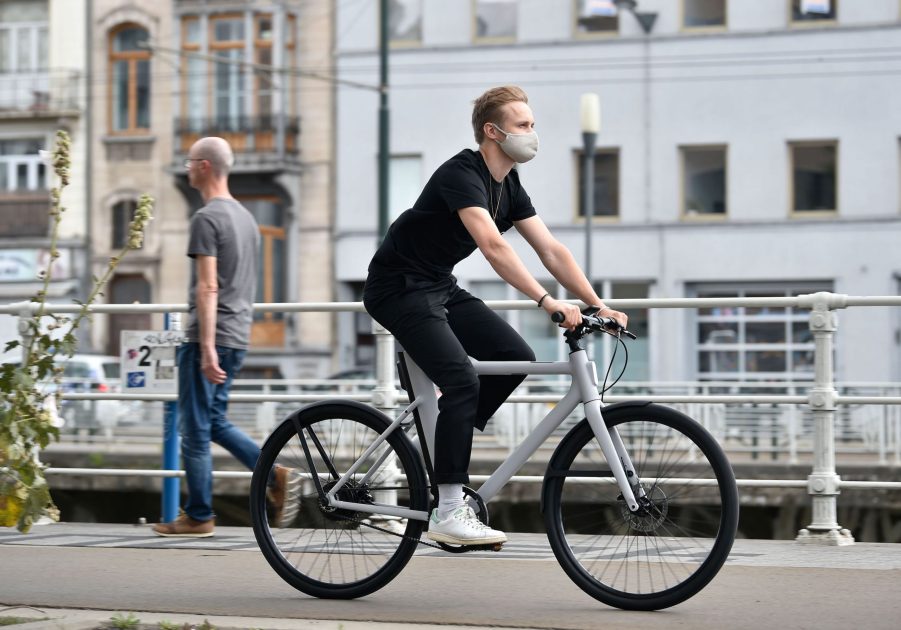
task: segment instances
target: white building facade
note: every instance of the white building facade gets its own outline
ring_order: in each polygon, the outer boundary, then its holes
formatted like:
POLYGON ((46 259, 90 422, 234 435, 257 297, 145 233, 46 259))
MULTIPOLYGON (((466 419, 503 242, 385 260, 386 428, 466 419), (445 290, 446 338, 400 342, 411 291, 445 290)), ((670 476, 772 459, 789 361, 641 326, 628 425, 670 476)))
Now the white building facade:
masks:
MULTIPOLYGON (((488 87, 518 84, 528 92, 542 146, 536 159, 520 168, 522 181, 541 217, 581 262, 585 256, 579 106, 582 93, 599 93, 603 120, 597 143, 590 274, 605 299, 698 296, 788 296, 824 290, 857 295, 895 295, 901 285, 899 190, 901 119, 898 44, 901 39, 901 2, 894 0, 807 2, 803 0, 641 0, 632 15, 611 3, 582 0, 407 0, 391 2, 392 47, 389 54, 391 211, 393 217, 411 205, 435 167, 465 147, 475 148, 470 122, 471 102, 488 87)), ((639 341, 631 345, 629 379, 653 381, 811 379, 813 346, 805 312, 782 309, 629 310, 639 341)), ((337 92, 337 187, 334 266, 340 299, 358 299, 377 237, 377 92, 344 85, 337 92)), ((901 319, 897 310, 870 308, 840 313, 835 378, 886 382, 901 378, 897 333, 901 319)), ((378 84, 378 3, 356 0, 336 7, 336 64, 340 80, 378 84)), ((485 299, 520 299, 477 252, 456 269, 461 285, 485 299)), ((554 329, 538 311, 507 314, 545 360, 563 350, 554 329)), ((345 366, 372 360, 364 316, 339 324, 339 353, 345 366)), ((524 240, 511 231, 507 236, 541 282, 553 285, 524 240)))
MULTIPOLYGON (((61 198, 65 210, 59 226, 57 245, 59 256, 53 265, 47 300, 54 302, 68 302, 76 296, 84 295, 89 280, 88 193, 87 81, 85 71, 87 48, 86 0, 4 0, 0 5, 0 301, 7 303, 30 299, 41 287, 37 274, 46 267, 50 254, 52 219, 49 213, 51 188, 60 184, 37 152, 54 148, 56 130, 66 130, 71 138, 71 179, 61 198)), ((16 318, 2 317, 0 321, 0 339, 7 341, 16 336, 16 318)))

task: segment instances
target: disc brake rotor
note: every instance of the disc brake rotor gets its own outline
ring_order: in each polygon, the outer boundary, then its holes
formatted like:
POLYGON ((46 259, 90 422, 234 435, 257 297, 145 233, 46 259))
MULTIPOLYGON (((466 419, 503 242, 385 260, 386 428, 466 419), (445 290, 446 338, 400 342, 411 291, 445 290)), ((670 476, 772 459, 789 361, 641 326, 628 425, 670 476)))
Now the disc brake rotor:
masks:
POLYGON ((668 501, 666 495, 660 487, 655 485, 649 489, 645 488, 645 496, 639 499, 639 509, 634 512, 630 511, 624 500, 620 500, 620 508, 621 516, 631 529, 646 533, 654 532, 666 518, 668 513, 668 501))

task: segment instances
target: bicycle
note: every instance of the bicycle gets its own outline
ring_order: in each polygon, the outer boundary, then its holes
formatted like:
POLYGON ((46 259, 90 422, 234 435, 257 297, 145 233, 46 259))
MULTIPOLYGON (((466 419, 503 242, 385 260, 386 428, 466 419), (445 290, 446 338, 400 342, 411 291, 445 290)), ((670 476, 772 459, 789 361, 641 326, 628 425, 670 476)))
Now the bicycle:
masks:
MULTIPOLYGON (((586 354, 587 337, 596 332, 636 337, 590 309, 583 312, 583 325, 563 334, 570 351, 568 362, 472 362, 480 374, 570 374, 570 389, 477 490, 465 488, 467 498, 483 522, 488 523, 488 503, 581 402, 586 415, 560 440, 547 466, 540 497, 550 547, 563 570, 585 593, 613 607, 635 610, 657 610, 677 604, 699 592, 723 566, 734 540, 738 519, 738 493, 732 469, 719 444, 700 424, 674 409, 647 402, 625 402, 601 406, 607 380, 599 393, 596 367, 586 354)), ((452 553, 501 548, 497 545, 452 546, 420 539, 436 497, 431 460, 438 409, 435 386, 411 360, 399 352, 398 375, 411 401, 393 420, 372 407, 350 400, 330 400, 310 404, 291 414, 266 440, 252 477, 250 503, 254 535, 269 564, 291 587, 320 598, 357 598, 371 593, 388 584, 409 561, 418 545, 436 546, 452 553), (265 497, 271 468, 277 463, 294 468, 300 473, 305 492, 298 514, 291 523, 273 524, 274 513, 265 497)))

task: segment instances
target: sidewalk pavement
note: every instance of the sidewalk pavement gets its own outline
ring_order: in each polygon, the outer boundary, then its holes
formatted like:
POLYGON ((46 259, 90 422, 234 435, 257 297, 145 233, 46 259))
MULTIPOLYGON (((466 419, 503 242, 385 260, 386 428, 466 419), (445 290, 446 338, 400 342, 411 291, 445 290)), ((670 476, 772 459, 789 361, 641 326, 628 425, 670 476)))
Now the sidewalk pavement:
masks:
POLYGON ((205 615, 174 613, 133 613, 118 611, 63 608, 0 607, 0 627, 5 617, 16 617, 27 621, 9 626, 9 630, 96 630, 100 628, 114 628, 110 621, 115 617, 126 618, 131 615, 141 623, 135 629, 159 629, 161 622, 179 630, 205 630, 210 627, 219 630, 397 630, 479 630, 474 626, 423 624, 399 624, 395 622, 351 621, 205 615))
POLYGON ((588 597, 565 576, 542 534, 512 534, 502 553, 480 552, 458 555, 422 547, 394 582, 371 596, 348 601, 314 599, 297 592, 281 580, 261 556, 250 528, 220 527, 210 539, 170 539, 154 536, 148 526, 63 523, 35 527, 29 535, 0 527, 0 617, 14 616, 48 620, 12 626, 14 630, 56 629, 87 630, 110 626, 112 616, 132 614, 141 621, 140 630, 158 630, 160 621, 170 622, 170 628, 203 627, 204 620, 219 630, 369 629, 398 628, 409 630, 504 627, 591 630, 606 628, 721 630, 780 628, 897 630, 901 612, 901 544, 860 543, 845 547, 804 545, 789 541, 738 540, 720 574, 697 596, 671 609, 648 614, 611 609, 588 597))

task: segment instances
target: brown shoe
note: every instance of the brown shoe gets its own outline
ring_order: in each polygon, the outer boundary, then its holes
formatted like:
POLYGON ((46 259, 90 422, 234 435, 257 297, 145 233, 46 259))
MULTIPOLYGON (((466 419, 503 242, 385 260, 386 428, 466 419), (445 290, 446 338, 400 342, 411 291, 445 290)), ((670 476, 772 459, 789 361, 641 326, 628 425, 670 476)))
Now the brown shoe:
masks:
POLYGON ((153 526, 153 530, 157 535, 165 537, 186 537, 193 538, 212 537, 214 533, 215 519, 211 519, 207 521, 198 521, 191 518, 186 514, 181 513, 177 519, 169 523, 159 523, 153 526))
POLYGON ((281 528, 291 524, 299 512, 300 506, 300 494, 302 486, 300 476, 295 469, 275 464, 274 485, 268 489, 267 493, 271 506, 271 522, 273 526, 281 528))

